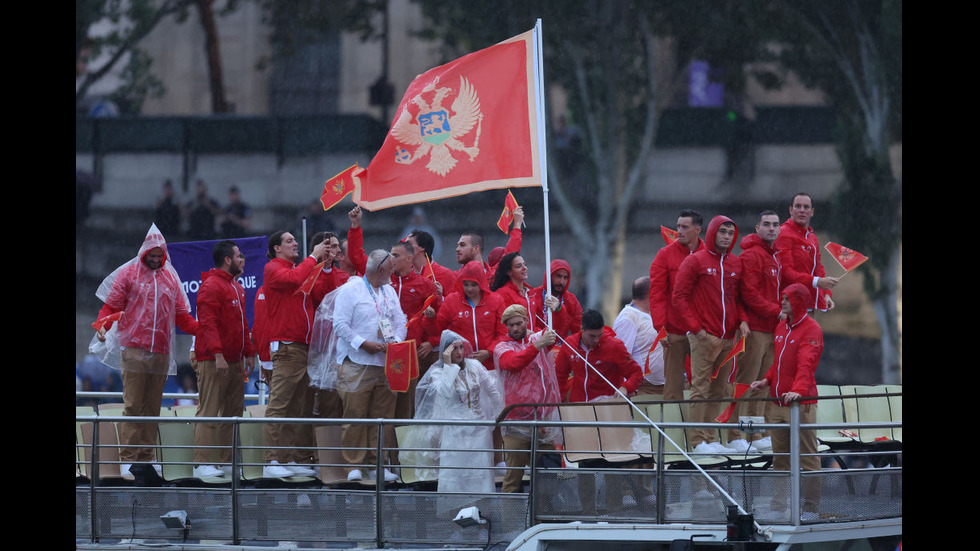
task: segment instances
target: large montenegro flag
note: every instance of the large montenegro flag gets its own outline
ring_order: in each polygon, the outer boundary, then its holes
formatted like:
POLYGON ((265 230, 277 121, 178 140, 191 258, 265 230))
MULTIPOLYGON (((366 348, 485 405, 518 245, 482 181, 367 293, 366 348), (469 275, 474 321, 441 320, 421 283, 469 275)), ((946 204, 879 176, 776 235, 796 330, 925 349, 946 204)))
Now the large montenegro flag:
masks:
POLYGON ((538 144, 538 124, 534 66, 534 30, 425 72, 411 83, 395 113, 391 128, 382 146, 366 169, 354 166, 325 182, 323 204, 327 209, 353 190, 354 202, 370 210, 426 201, 491 189, 541 186, 538 144))

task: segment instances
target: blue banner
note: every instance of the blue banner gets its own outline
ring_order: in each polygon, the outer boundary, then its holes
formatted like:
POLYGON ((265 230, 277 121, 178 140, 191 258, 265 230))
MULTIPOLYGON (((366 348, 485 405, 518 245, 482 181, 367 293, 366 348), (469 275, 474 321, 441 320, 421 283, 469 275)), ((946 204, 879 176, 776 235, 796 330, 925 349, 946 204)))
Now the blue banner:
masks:
MULTIPOLYGON (((201 282, 201 273, 212 269, 214 265, 212 254, 214 246, 219 240, 171 243, 167 245, 171 262, 180 277, 184 289, 189 299, 192 315, 196 316, 197 295, 201 282)), ((268 240, 266 236, 231 239, 245 256, 244 271, 238 278, 246 293, 246 315, 250 328, 254 319, 253 310, 257 290, 262 284, 263 271, 267 260, 268 240)))

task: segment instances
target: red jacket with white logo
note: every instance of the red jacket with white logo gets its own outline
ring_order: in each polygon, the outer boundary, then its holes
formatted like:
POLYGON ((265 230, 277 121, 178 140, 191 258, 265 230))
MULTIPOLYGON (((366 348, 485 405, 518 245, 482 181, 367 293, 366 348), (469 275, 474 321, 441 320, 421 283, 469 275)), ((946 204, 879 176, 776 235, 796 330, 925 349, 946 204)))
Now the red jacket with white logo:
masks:
POLYGON ((195 359, 200 360, 213 360, 216 353, 221 353, 227 362, 238 362, 245 356, 254 356, 254 349, 249 334, 248 324, 245 314, 245 290, 237 280, 226 271, 215 268, 201 274, 202 281, 197 298, 197 313, 199 328, 195 344, 195 359))
POLYGON ((522 306, 527 309, 529 317, 531 318, 528 322, 528 331, 533 333, 540 330, 545 324, 534 316, 536 312, 539 316, 542 305, 542 300, 541 295, 535 293, 535 289, 523 282, 525 295, 522 295, 517 286, 510 280, 509 280, 494 292, 502 298, 506 306, 515 305, 522 306))
MULTIPOLYGON (((784 290, 793 309, 792 319, 779 323, 774 334, 775 352, 775 361, 764 377, 770 383, 770 395, 776 399, 787 392, 793 392, 803 396, 814 396, 818 394, 815 378, 815 373, 823 348, 823 334, 819 324, 806 312, 810 297, 809 288, 799 283, 791 285, 784 290)), ((815 403, 817 400, 805 400, 801 403, 815 403)))
POLYGON ((781 299, 779 293, 780 267, 775 255, 775 248, 762 240, 758 234, 754 233, 743 238, 740 244, 742 252, 739 256, 742 262, 743 275, 742 298, 745 309, 746 319, 751 330, 772 333, 776 326, 781 309, 780 305, 781 299))
POLYGON ((323 297, 334 289, 335 281, 330 277, 318 277, 312 292, 308 294, 299 292, 299 288, 311 274, 317 263, 313 256, 308 256, 299 264, 294 266, 291 262, 280 258, 274 258, 267 263, 264 269, 263 284, 266 303, 268 324, 265 336, 269 342, 278 341, 309 343, 315 311, 323 297))
POLYGON ((671 304, 677 315, 681 333, 698 333, 701 329, 718 338, 733 338, 740 322, 746 319, 740 295, 742 282, 742 261, 731 252, 738 237, 737 229, 728 251, 720 254, 714 250, 715 235, 722 222, 733 222, 725 216, 716 216, 709 224, 705 239, 705 247, 686 258, 678 268, 671 304))
POLYGON ((780 233, 776 240, 775 245, 783 274, 781 290, 792 283, 800 283, 807 287, 809 296, 807 307, 811 309, 827 309, 826 298, 832 295, 830 291, 818 289, 813 286, 813 277, 822 277, 826 275, 821 259, 821 253, 818 239, 811 226, 804 229, 791 219, 783 223, 780 228, 780 233))
POLYGON ((489 290, 483 272, 483 267, 479 261, 471 261, 462 268, 456 282, 456 290, 446 296, 434 320, 427 322, 435 326, 426 333, 432 336, 429 342, 438 347, 438 336, 446 329, 453 331, 467 339, 474 351, 483 350, 491 352, 490 357, 482 364, 489 369, 494 369, 493 357, 492 353, 496 344, 507 337, 507 331, 500 320, 506 305, 501 297, 489 290), (463 291, 463 281, 476 281, 480 286, 482 295, 479 304, 471 304, 463 291))
POLYGON ((642 370, 630 354, 623 343, 609 327, 604 327, 596 348, 586 349, 581 343, 581 331, 567 338, 567 343, 560 347, 555 360, 555 368, 561 395, 565 396, 570 387, 569 402, 586 402, 600 397, 614 394, 620 386, 624 386, 630 394, 635 392, 640 385, 643 377, 642 370), (587 367, 587 361, 594 369, 587 367), (602 377, 608 379, 608 384, 602 377))
MULTIPOLYGON (((659 250, 651 264, 650 271, 650 287, 649 300, 652 320, 655 327, 660 328, 666 327, 667 332, 675 334, 684 334, 679 318, 678 313, 672 306, 672 296, 676 279, 676 273, 682 262, 693 252, 677 240, 659 250)), ((699 237, 696 252, 704 248, 704 243, 699 237)))

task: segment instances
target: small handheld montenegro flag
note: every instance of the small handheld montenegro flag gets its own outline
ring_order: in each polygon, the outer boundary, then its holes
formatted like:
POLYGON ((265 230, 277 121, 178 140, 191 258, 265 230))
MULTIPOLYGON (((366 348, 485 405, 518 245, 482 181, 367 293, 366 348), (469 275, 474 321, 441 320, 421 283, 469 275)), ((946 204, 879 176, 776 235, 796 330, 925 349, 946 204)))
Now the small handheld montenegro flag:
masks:
POLYGON ((711 377, 712 381, 716 379, 722 366, 723 366, 733 359, 739 354, 743 353, 745 349, 745 339, 743 336, 733 347, 729 353, 719 365, 711 377))
POLYGON ((416 346, 414 339, 401 342, 388 344, 386 352, 385 365, 385 372, 390 389, 395 392, 405 392, 409 390, 412 379, 417 378, 419 371, 416 346))
MULTIPOLYGON (((727 423, 731 418, 737 406, 737 402, 731 402, 727 408, 716 418, 716 422, 721 423, 727 423)), ((735 386, 733 398, 736 399, 741 398, 751 385, 743 383, 736 383, 735 386)))
POLYGON ((311 273, 295 292, 294 294, 304 293, 305 294, 310 294, 315 284, 317 278, 321 272, 325 262, 321 262, 316 265, 311 273))
POLYGON ((355 190, 354 177, 363 170, 356 163, 325 182, 324 188, 320 200, 324 210, 328 210, 339 202, 346 196, 355 190))
POLYGON ((841 266, 846 272, 850 272, 868 260, 866 256, 854 250, 832 242, 826 242, 825 248, 841 266))
POLYGON ((668 245, 677 240, 678 236, 677 231, 666 227, 661 225, 661 234, 666 244, 668 245))
POLYGON ((123 313, 123 310, 98 319, 96 322, 92 323, 92 327, 97 331, 100 331, 103 327, 107 326, 111 326, 112 322, 118 321, 123 313))
POLYGON ((502 232, 507 233, 509 232, 509 227, 513 220, 514 216, 514 210, 519 207, 519 206, 511 191, 508 191, 505 201, 505 205, 503 210, 497 223, 497 226, 502 232))

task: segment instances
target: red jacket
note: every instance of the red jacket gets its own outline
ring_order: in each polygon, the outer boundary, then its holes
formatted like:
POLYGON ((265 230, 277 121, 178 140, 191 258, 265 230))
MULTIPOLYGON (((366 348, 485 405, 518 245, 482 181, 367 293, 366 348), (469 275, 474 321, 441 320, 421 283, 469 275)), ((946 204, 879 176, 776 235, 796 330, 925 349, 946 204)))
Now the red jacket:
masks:
MULTIPOLYGON (((364 243, 363 234, 363 229, 359 226, 356 228, 349 228, 347 234, 348 249, 347 254, 348 258, 355 269, 358 276, 363 275, 366 270, 367 256, 363 247, 364 243)), ((344 281, 349 278, 344 278, 344 281)))
MULTIPOLYGON (((391 277, 391 285, 399 298, 401 308, 406 317, 410 320, 423 309, 425 301, 436 294, 435 284, 430 278, 421 276, 410 270, 408 274, 403 277, 393 273, 391 277)), ((406 340, 414 339, 419 345, 423 337, 423 317, 409 324, 406 340)), ((442 301, 436 296, 435 300, 431 305, 437 312, 442 301)))
MULTIPOLYGON (((559 301, 559 309, 552 313, 552 326, 554 331, 563 338, 580 331, 583 309, 576 296, 570 290, 572 273, 570 265, 563 259, 554 259, 551 263, 550 270, 553 278, 555 272, 562 269, 568 271, 569 279, 564 290, 556 297, 559 301)), ((547 279, 542 285, 534 290, 540 303, 536 314, 543 319, 547 320, 544 310, 544 297, 546 293, 547 279)))
POLYGON ((831 296, 831 292, 827 290, 820 290, 813 286, 813 277, 824 277, 826 274, 821 261, 821 253, 818 239, 811 226, 803 229, 791 219, 783 223, 780 228, 780 233, 775 242, 775 246, 782 271, 781 290, 793 283, 800 283, 807 287, 809 294, 808 309, 827 309, 825 298, 831 296))
MULTIPOLYGON (((815 374, 823 348, 823 334, 819 324, 806 312, 810 296, 808 287, 801 284, 792 284, 783 291, 788 297, 793 310, 793 318, 778 324, 774 335, 775 351, 775 361, 765 376, 770 385, 770 395, 776 399, 786 392, 794 392, 802 396, 818 396, 815 374)), ((804 400, 803 403, 815 403, 817 400, 804 400)))
POLYGON ((254 356, 254 349, 249 335, 248 322, 245 315, 245 291, 239 282, 226 271, 215 268, 201 274, 202 281, 197 298, 197 312, 199 327, 195 344, 195 359, 200 360, 213 360, 216 353, 222 353, 227 362, 239 362, 244 356, 254 356))
POLYGON ((724 222, 732 222, 728 217, 716 216, 709 224, 705 239, 705 247, 684 259, 677 271, 671 303, 679 322, 680 333, 698 333, 701 329, 718 338, 733 338, 740 322, 746 319, 740 295, 742 282, 742 261, 731 252, 738 237, 737 229, 732 243, 727 252, 720 254, 714 250, 715 235, 719 226, 724 222))
POLYGON ((561 395, 565 396, 570 387, 569 402, 586 402, 602 396, 613 395, 620 386, 624 386, 629 393, 634 393, 642 382, 642 370, 621 341, 609 327, 603 327, 603 333, 594 349, 588 350, 581 345, 581 331, 567 338, 567 344, 560 347, 555 360, 555 368, 561 395), (586 361, 590 364, 610 382, 608 383, 594 371, 586 366, 586 361))
MULTIPOLYGON (((190 314, 190 308, 179 277, 169 262, 166 241, 153 224, 140 248, 137 258, 122 266, 115 275, 104 304, 98 315, 98 319, 123 311, 118 327, 119 343, 125 347, 137 348, 161 354, 169 354, 175 324, 188 334, 197 334, 198 323, 190 314), (158 247, 163 251, 162 266, 151 270, 144 262, 145 254, 158 247)), ((111 328, 112 324, 108 322, 106 329, 111 328)))
POLYGON ((491 352, 490 358, 482 364, 489 369, 493 370, 493 357, 492 353, 497 342, 507 337, 507 331, 501 321, 501 317, 506 306, 503 300, 497 294, 490 291, 483 276, 483 268, 477 260, 465 264, 456 282, 455 291, 446 296, 434 320, 426 322, 435 326, 427 332, 431 337, 429 342, 437 348, 439 335, 446 329, 453 331, 467 339, 474 351, 483 350, 491 352), (463 292, 463 281, 476 281, 480 286, 482 294, 480 304, 472 305, 463 292))
POLYGON ((252 329, 252 336, 253 346, 261 361, 271 361, 270 350, 270 342, 267 335, 268 329, 268 325, 267 302, 265 296, 264 286, 260 286, 257 291, 253 309, 254 319, 252 329))
MULTIPOLYGON (((650 271, 650 288, 649 299, 652 319, 654 327, 661 328, 666 327, 667 332, 675 334, 684 334, 678 314, 672 306, 672 296, 676 278, 676 273, 683 260, 694 253, 679 241, 675 241, 659 250, 651 264, 650 271)), ((704 248, 704 243, 699 237, 696 252, 704 248)))
POLYGON ((772 333, 776 326, 781 309, 780 305, 781 299, 779 293, 780 266, 775 256, 775 248, 762 240, 758 234, 754 233, 743 238, 740 244, 742 252, 739 256, 742 262, 743 276, 742 297, 745 308, 746 319, 751 330, 772 333))
POLYGON ((522 296, 517 286, 510 279, 503 285, 494 292, 502 298, 506 307, 514 304, 522 306, 527 309, 530 319, 527 327, 528 331, 532 333, 540 330, 545 324, 534 316, 536 312, 539 316, 542 305, 542 299, 540 295, 536 293, 534 288, 524 283, 524 290, 527 296, 522 296))
MULTIPOLYGON (((509 337, 500 341, 494 348, 494 361, 496 368, 503 373, 505 396, 507 405, 522 403, 557 403, 561 400, 550 348, 546 347, 540 351, 532 345, 544 333, 538 332, 527 336, 520 342, 509 337)), ((531 419, 535 413, 534 408, 528 407, 513 408, 506 418, 511 419, 531 419)), ((547 419, 554 408, 538 409, 539 418, 547 419)))
POLYGON ((311 274, 317 263, 313 256, 308 256, 299 264, 295 266, 287 260, 274 258, 267 263, 264 269, 263 284, 267 308, 268 331, 265 336, 269 342, 276 341, 295 342, 309 344, 315 310, 324 296, 334 288, 334 278, 318 276, 313 290, 310 294, 296 292, 311 274))

